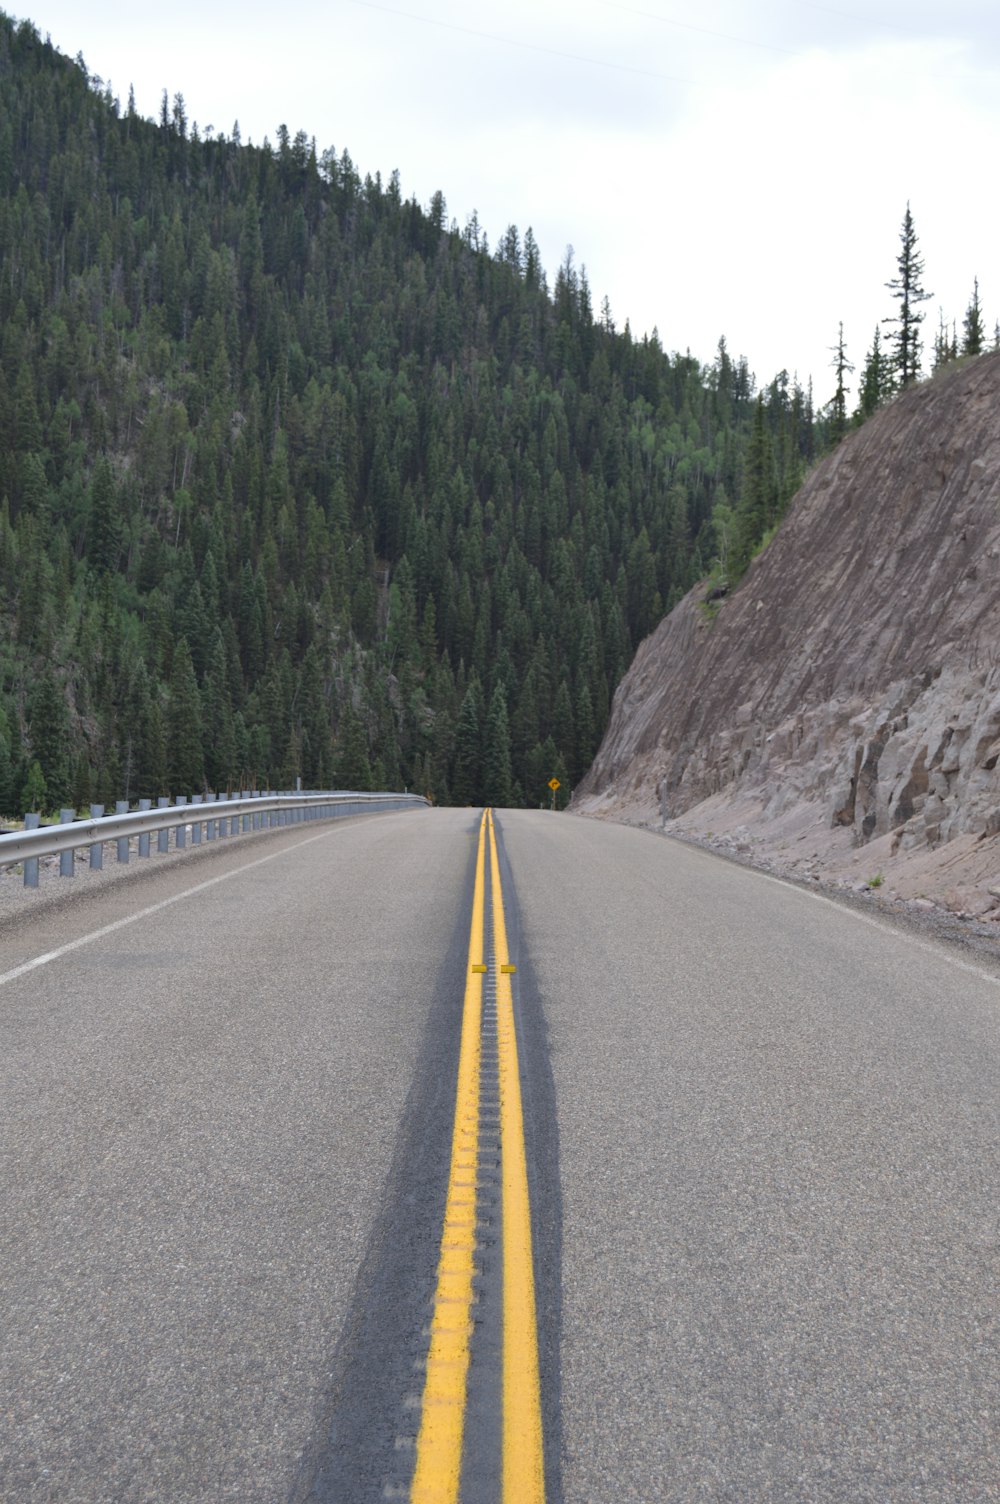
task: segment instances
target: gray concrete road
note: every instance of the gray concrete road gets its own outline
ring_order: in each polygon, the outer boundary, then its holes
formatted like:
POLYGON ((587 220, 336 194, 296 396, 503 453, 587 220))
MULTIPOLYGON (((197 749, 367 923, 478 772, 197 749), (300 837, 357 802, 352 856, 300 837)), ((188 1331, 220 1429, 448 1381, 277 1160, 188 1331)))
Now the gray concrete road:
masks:
POLYGON ((512 812, 500 817, 520 913, 519 975, 527 1006, 541 1004, 547 1024, 555 1093, 562 1202, 562 1482, 566 1504, 670 1501, 963 1504, 1000 1498, 1000 1244, 1000 1122, 1000 985, 941 949, 719 859, 650 834, 571 818, 512 812))
POLYGON ((334 1351, 353 1301, 359 1268, 376 1225, 415 1065, 457 921, 467 936, 466 889, 476 824, 472 811, 378 816, 247 839, 90 898, 77 878, 72 902, 0 932, 0 973, 208 881, 213 885, 0 986, 0 1497, 5 1503, 284 1501, 321 1419, 334 1351))
MULTIPOLYGON (((986 965, 707 855, 641 832, 537 812, 499 815, 535 1197, 551 1504, 870 1504, 975 1504, 1000 1498, 998 1281, 1000 985, 986 965)), ((266 834, 89 894, 79 878, 71 901, 0 926, 0 1499, 5 1504, 275 1504, 399 1497, 438 1237, 468 930, 475 812, 435 810, 266 834), (55 959, 4 982, 11 971, 55 950, 55 959)))

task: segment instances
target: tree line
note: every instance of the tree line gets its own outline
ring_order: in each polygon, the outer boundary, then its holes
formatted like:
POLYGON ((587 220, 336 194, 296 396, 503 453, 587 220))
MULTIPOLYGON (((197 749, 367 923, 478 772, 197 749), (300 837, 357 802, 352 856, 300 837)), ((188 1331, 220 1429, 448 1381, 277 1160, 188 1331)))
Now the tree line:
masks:
POLYGON ((772 529, 836 425, 787 371, 763 386, 722 341, 709 364, 617 327, 607 301, 595 312, 586 274, 569 253, 549 283, 532 233, 510 225, 492 248, 475 218, 460 229, 439 192, 426 208, 403 196, 398 177, 362 176, 349 155, 279 126, 274 144, 198 131, 178 93, 149 121, 36 33, 0 14, 0 813, 242 787, 412 788, 443 802, 541 803, 556 776, 562 802, 590 762, 607 720, 611 697, 640 640, 712 564, 733 579, 772 529))
MULTIPOLYGON (((856 370, 848 358, 841 321, 832 364, 837 380, 835 393, 824 413, 828 426, 827 439, 832 445, 840 441, 852 423, 859 426, 893 396, 911 386, 922 375, 924 304, 935 295, 923 287, 924 267, 911 209, 908 201, 899 234, 900 246, 897 258, 897 275, 886 283, 897 309, 876 325, 871 344, 866 353, 858 381, 856 406, 850 420, 847 409, 847 377, 856 370)), ((942 310, 933 344, 933 371, 961 358, 977 356, 987 350, 989 339, 979 293, 978 277, 974 277, 972 290, 962 322, 961 338, 956 320, 950 326, 942 310)), ((991 348, 1000 350, 1000 322, 995 324, 991 348)))

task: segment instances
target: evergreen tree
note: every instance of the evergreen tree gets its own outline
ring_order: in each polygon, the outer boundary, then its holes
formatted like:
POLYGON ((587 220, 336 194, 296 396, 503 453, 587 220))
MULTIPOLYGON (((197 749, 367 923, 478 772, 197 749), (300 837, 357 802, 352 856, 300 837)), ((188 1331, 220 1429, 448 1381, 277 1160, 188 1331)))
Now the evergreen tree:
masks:
POLYGON ((883 348, 880 328, 876 326, 871 347, 866 356, 858 389, 858 399, 854 414, 854 422, 859 423, 871 416, 892 392, 893 386, 890 357, 883 348))
POLYGON ((31 763, 21 793, 22 813, 34 812, 41 813, 49 808, 49 797, 46 783, 40 762, 35 758, 31 763))
POLYGON ((829 405, 829 437, 831 446, 836 446, 844 436, 847 426, 847 417, 845 376, 854 372, 854 366, 847 358, 843 333, 843 321, 838 325, 838 344, 831 349, 835 359, 831 363, 836 373, 837 383, 835 394, 829 405))
POLYGON ((102 456, 95 467, 90 489, 87 535, 87 552, 89 561, 95 570, 113 572, 117 569, 121 545, 121 523, 117 493, 113 474, 106 458, 102 456))
POLYGON ((0 818, 14 816, 17 801, 15 790, 15 769, 8 738, 0 727, 0 818))
POLYGON ((39 764, 50 807, 56 809, 65 806, 71 792, 70 743, 70 722, 65 690, 62 684, 58 681, 51 665, 46 663, 40 674, 30 701, 29 714, 29 740, 33 760, 39 764))
POLYGON ((958 358, 958 351, 957 331, 953 322, 950 331, 942 310, 939 315, 939 328, 934 342, 932 368, 935 371, 958 358))
POLYGON ((315 644, 311 644, 305 656, 300 684, 302 740, 302 774, 305 787, 316 789, 328 787, 332 780, 331 735, 329 713, 325 698, 320 656, 315 644))
POLYGON ((979 297, 978 279, 976 276, 972 295, 963 320, 962 355, 973 356, 982 353, 985 345, 985 329, 979 297))
POLYGON ((353 791, 367 791, 371 788, 372 774, 365 731, 359 716, 352 706, 348 704, 341 718, 337 760, 337 783, 340 788, 353 791))
POLYGON ((482 694, 478 680, 474 679, 470 684, 463 699, 455 731, 454 768, 451 780, 451 791, 453 802, 459 805, 478 804, 481 800, 482 770, 482 739, 481 708, 482 694))
POLYGON ((231 787, 238 768, 233 707, 228 685, 226 654, 221 634, 217 634, 209 666, 202 689, 202 718, 204 763, 206 779, 210 789, 215 790, 231 787))
POLYGON ((171 792, 169 786, 167 732, 163 710, 158 695, 150 698, 146 720, 142 730, 142 775, 135 797, 159 798, 171 792))
POLYGON ((882 320, 885 324, 895 326, 895 332, 891 337, 891 355, 892 369, 900 387, 905 389, 919 377, 921 366, 920 326, 925 316, 918 306, 932 297, 922 286, 924 263, 917 250, 917 241, 910 206, 908 201, 900 235, 901 248, 897 259, 898 275, 885 284, 899 303, 899 314, 882 320))
POLYGON ((182 637, 176 645, 170 683, 166 729, 167 779, 170 793, 188 796, 203 789, 205 779, 201 701, 187 640, 182 637))
POLYGON ((483 779, 482 798, 484 803, 496 807, 510 806, 512 794, 511 749, 506 697, 502 685, 498 684, 492 694, 486 723, 483 758, 483 779))
POLYGON ((773 461, 773 449, 766 419, 764 400, 762 393, 757 400, 739 500, 736 510, 736 536, 732 562, 736 577, 742 574, 749 563, 756 544, 762 539, 770 524, 775 507, 773 461))

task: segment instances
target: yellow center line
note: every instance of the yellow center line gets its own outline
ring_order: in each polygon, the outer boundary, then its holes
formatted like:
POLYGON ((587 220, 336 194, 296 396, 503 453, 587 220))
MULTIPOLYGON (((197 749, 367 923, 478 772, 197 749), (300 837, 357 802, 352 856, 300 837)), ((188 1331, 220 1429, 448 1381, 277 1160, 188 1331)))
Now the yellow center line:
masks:
POLYGON ((472 1318, 475 1235, 475 1215, 468 1216, 470 1178, 477 1174, 484 932, 485 847, 486 817, 484 813, 479 832, 460 1050, 452 1154, 421 1416, 411 1494, 412 1504, 454 1504, 459 1492, 472 1318))
POLYGON ((502 1354, 502 1504, 544 1504, 544 1474, 536 1309, 529 1193, 511 978, 516 969, 509 959, 497 846, 491 811, 486 810, 480 826, 473 899, 450 1170, 411 1498, 414 1504, 457 1504, 460 1487, 474 1292, 482 1020, 485 929, 485 870, 487 837, 489 845, 496 983, 501 1180, 503 1321, 502 1354))
POLYGON ((492 816, 488 810, 495 960, 498 969, 497 993, 502 1195, 503 1297, 503 1345, 502 1504, 544 1504, 544 1472, 536 1310, 530 1208, 522 1104, 513 1011, 511 973, 497 849, 492 816))

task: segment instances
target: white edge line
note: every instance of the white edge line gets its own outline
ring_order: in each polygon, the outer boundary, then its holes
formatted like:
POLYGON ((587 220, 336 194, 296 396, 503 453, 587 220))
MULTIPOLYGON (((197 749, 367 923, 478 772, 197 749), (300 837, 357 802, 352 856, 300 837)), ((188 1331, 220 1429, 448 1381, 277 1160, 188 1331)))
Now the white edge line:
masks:
POLYGON ((133 914, 126 916, 50 951, 42 954, 0 975, 0 987, 30 972, 117 931, 230 879, 286 855, 291 851, 328 837, 339 827, 335 827, 296 843, 292 846, 256 859, 222 874, 215 876, 133 914))

